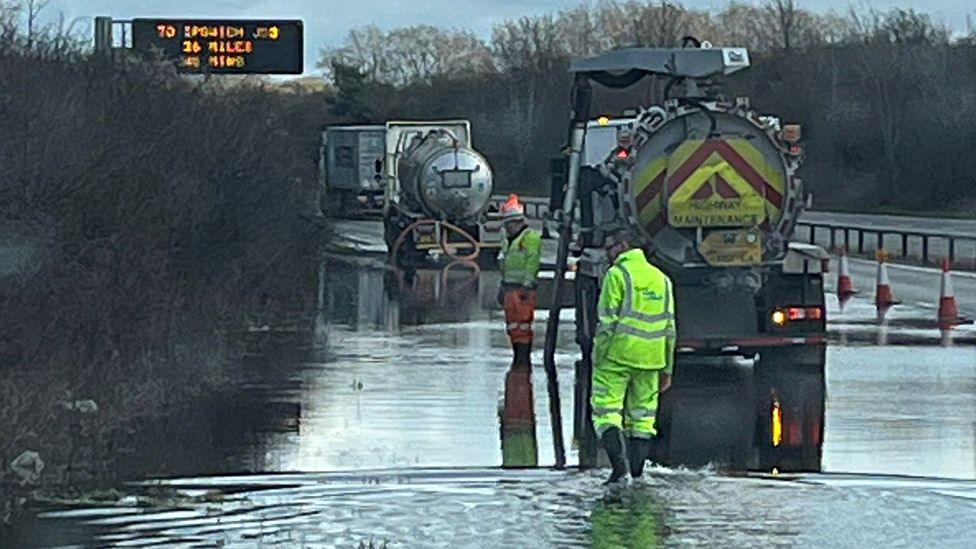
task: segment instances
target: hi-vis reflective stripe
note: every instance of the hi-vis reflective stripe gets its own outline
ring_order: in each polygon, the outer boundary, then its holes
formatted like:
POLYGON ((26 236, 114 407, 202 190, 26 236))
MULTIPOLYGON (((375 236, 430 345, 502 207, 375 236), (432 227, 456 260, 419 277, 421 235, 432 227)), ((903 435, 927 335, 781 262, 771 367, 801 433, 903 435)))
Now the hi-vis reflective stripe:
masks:
MULTIPOLYGON (((650 315, 637 311, 633 311, 633 282, 631 276, 627 270, 622 264, 617 267, 621 270, 625 280, 625 294, 620 313, 621 317, 629 318, 650 323, 673 319, 673 315, 669 310, 669 293, 665 291, 663 312, 659 314, 650 315)), ((665 288, 667 291, 667 280, 665 288)))
POLYGON ((622 410, 620 408, 602 407, 596 407, 592 409, 592 414, 595 416, 600 416, 617 414, 621 414, 622 410))
POLYGON ((654 331, 649 331, 622 324, 617 324, 614 328, 614 333, 618 333, 630 335, 650 340, 655 340, 663 337, 674 336, 676 332, 671 328, 667 328, 654 331))
POLYGON ((532 328, 532 323, 522 323, 512 322, 506 324, 506 329, 509 331, 520 329, 527 330, 532 328))
POLYGON ((629 418, 634 419, 642 419, 646 418, 655 417, 657 411, 652 409, 646 408, 637 408, 629 410, 627 414, 629 418))
POLYGON ((534 279, 528 271, 519 269, 508 269, 503 274, 503 282, 516 283, 521 284, 526 282, 530 283, 534 281, 534 279))

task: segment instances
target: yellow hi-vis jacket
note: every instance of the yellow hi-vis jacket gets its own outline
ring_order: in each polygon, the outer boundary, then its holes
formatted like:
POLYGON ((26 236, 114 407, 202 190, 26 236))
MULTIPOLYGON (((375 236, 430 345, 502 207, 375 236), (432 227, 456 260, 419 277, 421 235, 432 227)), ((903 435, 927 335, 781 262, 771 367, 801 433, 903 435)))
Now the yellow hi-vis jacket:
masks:
POLYGON ((674 301, 671 281, 663 272, 648 262, 640 249, 632 249, 620 255, 604 277, 598 307, 599 322, 594 344, 594 367, 598 367, 607 360, 639 369, 662 369, 669 374, 673 371, 676 331, 674 317, 674 301))
POLYGON ((536 278, 540 269, 541 261, 541 234, 531 229, 526 227, 511 240, 507 238, 503 240, 500 251, 501 261, 502 283, 508 285, 516 285, 534 289, 536 285, 536 278))

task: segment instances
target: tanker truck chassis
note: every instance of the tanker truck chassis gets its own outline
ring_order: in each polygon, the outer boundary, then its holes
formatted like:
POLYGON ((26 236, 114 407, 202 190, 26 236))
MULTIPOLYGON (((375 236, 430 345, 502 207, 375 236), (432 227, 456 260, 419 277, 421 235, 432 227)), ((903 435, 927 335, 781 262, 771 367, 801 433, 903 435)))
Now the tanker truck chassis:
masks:
MULTIPOLYGON (((778 119, 756 115, 745 97, 728 101, 712 92, 713 78, 748 68, 748 53, 742 49, 717 49, 693 43, 692 47, 671 49, 633 48, 573 62, 571 70, 575 77, 565 185, 553 187, 552 203, 563 207, 553 215, 561 223, 554 301, 560 301, 567 257, 575 255, 576 338, 582 356, 575 369, 574 433, 581 467, 596 466, 599 453, 590 410, 591 360, 601 279, 609 265, 604 249, 605 234, 626 226, 642 235, 648 257, 674 282, 677 334, 674 386, 661 397, 654 462, 698 466, 715 462, 741 470, 820 471, 823 436, 826 323, 823 282, 828 256, 820 247, 789 241, 805 199, 796 171, 802 161, 798 126, 781 126, 778 119), (613 89, 630 87, 648 76, 667 80, 663 105, 646 108, 629 120, 590 119, 591 82, 613 89), (617 128, 618 140, 596 167, 585 161, 595 153, 585 140, 588 127, 612 125, 617 128), (745 366, 748 375, 731 382, 745 366), (573 220, 579 225, 578 236, 573 237, 573 220)), ((553 362, 559 314, 550 312, 545 351, 546 368, 553 362)))

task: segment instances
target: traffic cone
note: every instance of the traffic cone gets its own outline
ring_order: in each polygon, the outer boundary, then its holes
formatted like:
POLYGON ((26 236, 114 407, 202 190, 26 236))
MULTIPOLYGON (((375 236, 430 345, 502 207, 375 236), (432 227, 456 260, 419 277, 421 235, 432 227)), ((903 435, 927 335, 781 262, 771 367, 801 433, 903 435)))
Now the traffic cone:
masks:
POLYGON ((846 249, 842 247, 840 252, 839 265, 839 271, 837 285, 837 294, 841 302, 845 302, 852 296, 859 292, 854 290, 850 273, 846 249))
POLYGON ((938 321, 940 329, 947 330, 963 322, 959 315, 952 285, 949 258, 944 258, 942 264, 942 269, 941 286, 938 313, 938 321))
POLYGON ((892 292, 886 264, 887 255, 883 250, 879 250, 878 255, 877 281, 876 285, 875 302, 876 306, 879 311, 900 303, 900 301, 895 300, 892 292))

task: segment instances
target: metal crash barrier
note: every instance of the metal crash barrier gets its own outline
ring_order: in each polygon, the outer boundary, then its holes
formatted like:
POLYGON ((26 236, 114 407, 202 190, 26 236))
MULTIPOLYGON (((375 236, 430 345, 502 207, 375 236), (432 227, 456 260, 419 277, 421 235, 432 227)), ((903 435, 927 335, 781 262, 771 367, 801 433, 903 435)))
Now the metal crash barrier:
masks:
POLYGON ((892 227, 879 227, 823 222, 810 222, 800 220, 797 227, 806 230, 805 238, 809 243, 823 245, 832 251, 838 250, 841 245, 849 254, 873 254, 879 250, 887 250, 894 257, 905 259, 914 259, 925 265, 938 265, 943 258, 948 258, 951 265, 963 268, 976 269, 976 236, 958 233, 929 231, 915 229, 903 230, 892 227))

